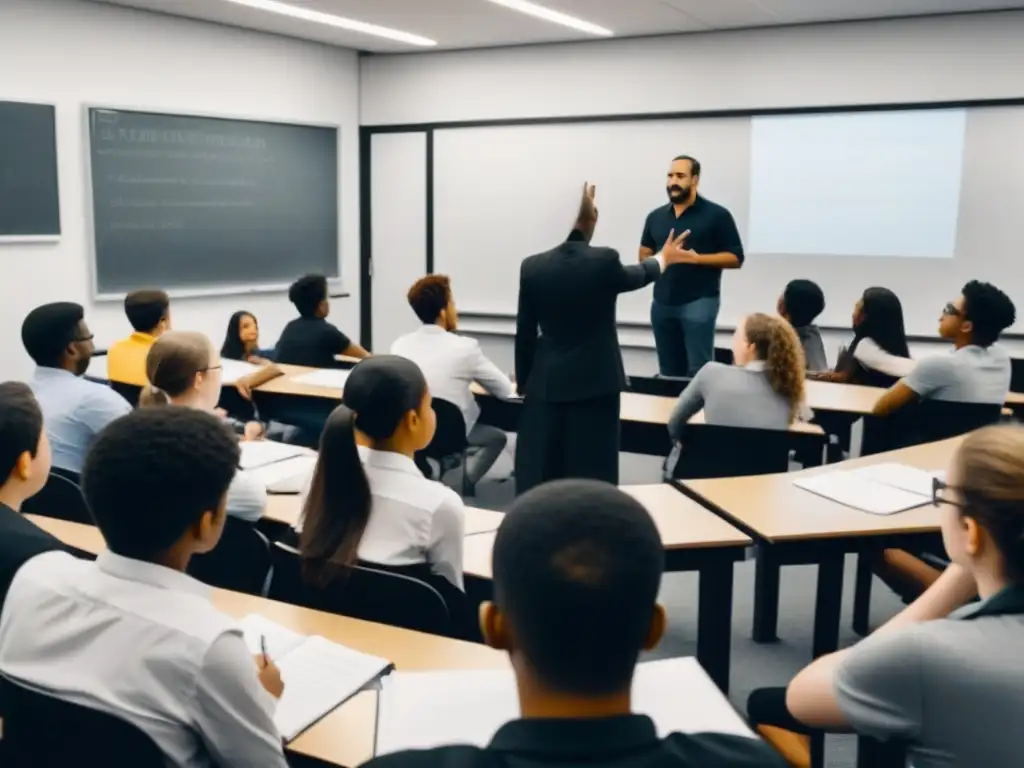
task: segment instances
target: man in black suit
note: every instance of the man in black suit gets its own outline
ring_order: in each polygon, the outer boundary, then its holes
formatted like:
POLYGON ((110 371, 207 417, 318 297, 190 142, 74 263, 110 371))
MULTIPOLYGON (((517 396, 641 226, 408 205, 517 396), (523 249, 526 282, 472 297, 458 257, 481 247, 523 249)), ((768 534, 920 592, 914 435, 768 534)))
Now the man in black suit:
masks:
POLYGON ((657 279, 663 267, 687 259, 683 244, 688 233, 670 234, 662 253, 630 266, 623 265, 615 249, 589 245, 597 223, 594 186, 585 185, 577 221, 567 240, 553 250, 524 259, 521 270, 515 351, 516 381, 525 401, 519 425, 516 465, 517 492, 522 493, 543 482, 564 477, 591 478, 618 484, 620 394, 626 382, 616 326, 616 305, 618 294, 639 289, 657 279))

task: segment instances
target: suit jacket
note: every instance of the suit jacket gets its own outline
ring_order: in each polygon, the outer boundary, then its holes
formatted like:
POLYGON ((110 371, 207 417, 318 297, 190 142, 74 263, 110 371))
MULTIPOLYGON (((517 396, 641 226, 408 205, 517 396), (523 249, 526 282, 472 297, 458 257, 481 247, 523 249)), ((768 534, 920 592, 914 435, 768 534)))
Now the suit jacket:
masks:
POLYGON ((529 257, 523 261, 521 269, 515 350, 516 377, 520 393, 529 398, 550 402, 573 402, 609 395, 621 391, 626 383, 616 324, 616 304, 619 293, 640 289, 660 276, 660 264, 654 257, 636 265, 624 266, 613 248, 589 246, 579 231, 574 231, 566 242, 550 251, 529 257))

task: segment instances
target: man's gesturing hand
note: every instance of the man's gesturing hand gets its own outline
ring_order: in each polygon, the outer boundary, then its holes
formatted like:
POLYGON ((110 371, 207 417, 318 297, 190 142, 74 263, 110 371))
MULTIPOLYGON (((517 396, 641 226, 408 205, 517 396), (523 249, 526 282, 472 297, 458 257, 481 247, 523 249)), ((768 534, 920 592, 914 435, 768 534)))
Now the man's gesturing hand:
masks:
POLYGON ((694 264, 699 262, 695 250, 684 248, 684 243, 691 232, 687 230, 677 237, 676 237, 673 229, 669 235, 661 252, 666 266, 676 264, 694 264))

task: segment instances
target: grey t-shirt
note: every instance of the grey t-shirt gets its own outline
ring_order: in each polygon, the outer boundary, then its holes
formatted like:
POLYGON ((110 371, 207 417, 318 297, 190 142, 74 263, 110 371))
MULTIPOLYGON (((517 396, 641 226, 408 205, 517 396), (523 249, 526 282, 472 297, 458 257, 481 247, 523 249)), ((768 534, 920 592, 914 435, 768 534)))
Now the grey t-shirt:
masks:
MULTIPOLYGON (((835 691, 838 705, 856 732, 884 740, 909 742, 909 764, 916 768, 998 768, 1020 765, 1024 754, 1024 730, 1021 726, 1024 709, 1024 664, 1021 660, 1021 649, 1024 645, 1024 615, 987 616, 968 621, 957 620, 958 612, 943 620, 920 623, 901 630, 871 636, 855 646, 836 672, 835 691)), ((977 607, 961 609, 969 613, 977 607)))
POLYGON ((816 325, 793 327, 804 349, 807 372, 813 372, 828 371, 829 367, 820 331, 816 325))
POLYGON ((939 355, 922 359, 905 379, 905 384, 921 398, 953 402, 987 404, 1003 404, 1009 391, 1011 378, 1011 363, 1008 353, 996 344, 987 348, 969 345, 947 355, 939 355))

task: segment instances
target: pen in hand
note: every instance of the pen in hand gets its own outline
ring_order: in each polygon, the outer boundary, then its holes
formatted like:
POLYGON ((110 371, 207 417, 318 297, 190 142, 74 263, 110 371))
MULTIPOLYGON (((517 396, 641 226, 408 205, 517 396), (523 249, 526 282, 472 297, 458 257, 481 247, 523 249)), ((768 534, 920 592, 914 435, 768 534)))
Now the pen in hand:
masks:
POLYGON ((264 666, 269 665, 270 661, 268 656, 266 640, 266 636, 261 633, 260 642, 261 654, 262 654, 264 666))

